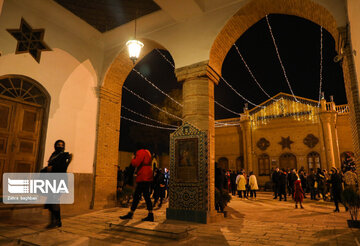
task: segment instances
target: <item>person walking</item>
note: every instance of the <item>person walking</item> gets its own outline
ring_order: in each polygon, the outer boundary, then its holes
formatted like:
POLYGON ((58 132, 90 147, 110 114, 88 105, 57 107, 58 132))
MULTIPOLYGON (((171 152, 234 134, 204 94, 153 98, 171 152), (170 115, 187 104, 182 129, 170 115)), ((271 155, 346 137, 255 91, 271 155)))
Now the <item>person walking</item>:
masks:
POLYGON ((301 185, 301 180, 299 179, 294 182, 294 193, 293 195, 295 203, 295 207, 297 210, 298 206, 298 203, 300 203, 300 205, 301 209, 305 209, 304 208, 302 205, 303 200, 304 196, 304 192, 301 185))
MULTIPOLYGON (((66 173, 69 165, 72 160, 73 155, 68 152, 64 152, 65 148, 65 142, 62 140, 57 140, 54 145, 55 151, 51 155, 48 161, 48 166, 42 169, 40 172, 49 173, 66 173)), ((50 210, 50 223, 45 227, 49 229, 62 226, 60 208, 60 204, 45 204, 44 208, 50 210)), ((60 199, 60 197, 57 198, 60 199)), ((56 197, 51 197, 54 198, 56 197)))
POLYGON ((233 196, 236 196, 236 189, 237 191, 236 182, 236 176, 237 178, 235 171, 233 171, 230 175, 231 191, 233 196))
POLYGON ((137 144, 137 148, 136 155, 132 157, 131 165, 136 168, 136 187, 133 196, 133 200, 130 211, 126 215, 118 217, 123 220, 128 219, 132 219, 141 197, 142 194, 145 199, 147 207, 148 212, 148 216, 142 219, 142 221, 154 221, 154 216, 152 210, 153 209, 152 204, 150 197, 150 190, 151 184, 153 180, 153 173, 151 165, 152 157, 150 151, 145 148, 139 144, 137 144))
POLYGON ((255 199, 256 201, 256 191, 259 189, 258 186, 256 177, 252 171, 251 170, 249 179, 250 193, 250 197, 255 199))
MULTIPOLYGON (((332 171, 332 173, 330 177, 331 188, 333 196, 335 207, 334 213, 335 212, 340 212, 338 203, 341 202, 342 184, 342 177, 341 175, 335 167, 333 167, 331 171, 332 171)), ((347 212, 347 208, 344 204, 344 206, 347 212)))

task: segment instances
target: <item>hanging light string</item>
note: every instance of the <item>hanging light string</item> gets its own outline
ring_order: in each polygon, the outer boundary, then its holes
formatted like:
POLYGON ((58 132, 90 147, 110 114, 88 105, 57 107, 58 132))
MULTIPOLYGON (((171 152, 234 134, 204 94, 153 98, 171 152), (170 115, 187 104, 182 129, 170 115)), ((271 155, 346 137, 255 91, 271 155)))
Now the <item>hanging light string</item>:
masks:
POLYGON ((236 115, 240 116, 241 114, 236 112, 229 109, 223 105, 219 103, 216 101, 214 101, 216 105, 217 105, 226 110, 236 115))
MULTIPOLYGON (((165 56, 159 49, 154 49, 171 65, 175 70, 175 67, 173 63, 168 59, 165 56)), ((230 112, 235 114, 236 115, 240 115, 240 114, 233 111, 229 109, 223 105, 219 103, 215 100, 214 99, 215 104, 216 104, 226 110, 230 112)), ((225 79, 223 78, 222 78, 223 80, 225 79)))
POLYGON ((121 119, 122 119, 138 124, 143 125, 149 127, 160 129, 169 130, 173 131, 177 129, 175 128, 170 128, 159 126, 154 125, 141 122, 135 120, 122 116, 121 115, 121 119))
POLYGON ((239 55, 244 64, 251 76, 258 86, 268 98, 272 98, 271 97, 263 88, 257 80, 256 78, 247 64, 241 53, 238 48, 238 47, 235 42, 234 44, 235 48, 236 48, 237 52, 239 55))
POLYGON ((161 93, 167 97, 175 103, 181 107, 183 107, 183 105, 169 95, 163 91, 159 88, 146 77, 137 70, 135 68, 131 69, 134 71, 147 82, 157 90, 161 93))
POLYGON ((295 96, 289 81, 286 73, 285 68, 282 62, 278 49, 275 38, 273 34, 272 30, 268 17, 268 15, 266 15, 266 19, 269 30, 271 35, 276 52, 278 59, 282 68, 283 73, 287 83, 292 95, 297 103, 298 102, 299 102, 297 98, 295 96))
POLYGON ((181 121, 183 121, 183 119, 177 116, 166 111, 167 110, 162 109, 159 107, 151 103, 145 99, 129 89, 125 86, 123 86, 124 89, 132 94, 144 102, 145 102, 151 106, 168 115, 181 121))
POLYGON ((175 65, 168 59, 166 57, 160 50, 156 48, 155 50, 171 65, 175 70, 175 65))
POLYGON ((322 79, 323 62, 323 28, 321 25, 320 30, 320 80, 319 91, 319 95, 318 108, 320 105, 321 97, 322 87, 322 83, 323 77, 322 79))
POLYGON ((140 113, 134 111, 122 105, 122 109, 123 108, 128 111, 139 116, 154 122, 164 125, 172 127, 176 127, 176 128, 179 126, 169 124, 164 122, 159 121, 155 119, 151 118, 140 113))

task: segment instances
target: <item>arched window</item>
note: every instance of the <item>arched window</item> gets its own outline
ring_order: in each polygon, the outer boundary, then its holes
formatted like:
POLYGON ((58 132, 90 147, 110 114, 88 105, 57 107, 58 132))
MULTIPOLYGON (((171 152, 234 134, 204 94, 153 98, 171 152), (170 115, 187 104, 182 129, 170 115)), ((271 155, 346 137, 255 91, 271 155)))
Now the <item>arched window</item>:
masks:
POLYGON ((265 176, 270 175, 270 160, 269 155, 265 154, 261 154, 258 158, 258 164, 259 176, 265 176))
POLYGON ((236 170, 234 171, 238 171, 244 168, 244 160, 243 156, 239 156, 238 158, 237 156, 236 163, 236 170))
POLYGON ((222 157, 218 159, 219 168, 220 167, 223 169, 228 170, 229 168, 229 163, 227 158, 226 157, 222 157))
POLYGON ((297 168, 296 160, 296 156, 294 154, 290 153, 285 153, 281 155, 279 159, 279 165, 280 169, 290 169, 297 168))
POLYGON ((307 155, 308 169, 310 170, 311 168, 315 170, 318 168, 321 168, 321 164, 320 157, 319 153, 316 152, 312 152, 307 155))

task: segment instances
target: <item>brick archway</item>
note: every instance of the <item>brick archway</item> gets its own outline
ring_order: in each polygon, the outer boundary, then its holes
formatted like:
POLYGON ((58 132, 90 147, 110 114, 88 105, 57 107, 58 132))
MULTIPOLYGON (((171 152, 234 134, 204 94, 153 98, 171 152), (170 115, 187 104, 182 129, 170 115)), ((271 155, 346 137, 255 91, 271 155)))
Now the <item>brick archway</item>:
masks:
POLYGON ((268 14, 281 14, 297 16, 311 21, 323 27, 331 34, 335 41, 335 47, 338 53, 342 52, 343 57, 342 64, 347 100, 350 107, 350 119, 352 131, 352 138, 354 146, 356 163, 359 169, 360 151, 360 103, 358 83, 355 67, 351 43, 351 35, 348 27, 338 25, 333 15, 324 7, 311 0, 251 0, 248 4, 244 5, 238 12, 231 17, 217 36, 211 48, 209 57, 208 68, 208 73, 209 77, 219 80, 221 75, 222 65, 228 52, 240 36, 252 26, 263 18, 268 14))
POLYGON ((252 26, 263 18, 268 14, 279 14, 292 15, 304 18, 324 27, 333 37, 335 40, 336 47, 338 47, 339 37, 338 27, 334 18, 328 10, 310 0, 252 0, 238 11, 236 14, 231 17, 217 36, 210 51, 209 65, 217 74, 221 75, 221 70, 223 62, 228 52, 239 37, 248 30, 252 26))
MULTIPOLYGON (((105 75, 102 85, 98 91, 99 98, 96 149, 96 153, 93 173, 94 173, 92 201, 90 207, 102 208, 107 207, 115 206, 115 200, 117 176, 118 152, 119 141, 120 123, 121 105, 122 87, 126 79, 134 66, 132 62, 129 58, 127 48, 124 46, 123 50, 117 56, 109 67, 105 75)), ((144 47, 137 62, 138 62, 156 48, 161 49, 166 49, 159 44, 151 40, 143 39, 144 47)))

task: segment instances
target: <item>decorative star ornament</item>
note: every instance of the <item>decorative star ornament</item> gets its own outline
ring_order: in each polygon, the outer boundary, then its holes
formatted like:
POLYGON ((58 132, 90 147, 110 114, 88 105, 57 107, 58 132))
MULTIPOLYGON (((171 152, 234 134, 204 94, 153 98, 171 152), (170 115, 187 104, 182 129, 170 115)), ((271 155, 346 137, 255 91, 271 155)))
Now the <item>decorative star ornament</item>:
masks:
POLYGON ((7 29, 8 32, 18 41, 16 49, 15 54, 28 53, 40 64, 41 51, 52 51, 48 46, 43 40, 45 29, 33 29, 22 17, 19 29, 7 29))
POLYGON ((281 137, 282 139, 279 143, 281 146, 282 144, 282 149, 288 148, 291 149, 291 146, 290 145, 295 142, 291 141, 289 135, 287 138, 281 137))

